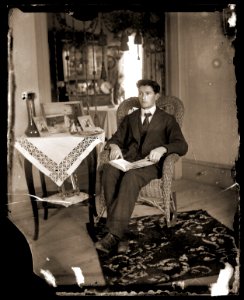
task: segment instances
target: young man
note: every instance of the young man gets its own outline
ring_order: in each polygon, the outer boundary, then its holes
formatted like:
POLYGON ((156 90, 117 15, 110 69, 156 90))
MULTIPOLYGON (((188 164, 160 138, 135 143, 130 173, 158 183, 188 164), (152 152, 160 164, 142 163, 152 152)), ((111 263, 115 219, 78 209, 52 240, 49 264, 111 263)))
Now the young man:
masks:
POLYGON ((157 82, 150 80, 139 80, 137 83, 139 100, 141 108, 128 115, 124 118, 116 132, 106 144, 105 149, 110 149, 110 160, 119 158, 123 158, 131 162, 147 157, 156 164, 145 167, 131 170, 123 172, 107 163, 104 167, 102 181, 107 211, 107 218, 106 225, 108 232, 105 237, 95 243, 96 249, 108 253, 116 247, 126 231, 138 196, 141 188, 147 184, 153 179, 160 178, 163 162, 166 156, 171 153, 177 153, 181 156, 187 153, 188 146, 180 128, 174 117, 168 114, 156 106, 156 102, 160 95, 160 87, 157 82), (149 123, 147 129, 143 128, 145 123, 149 123))

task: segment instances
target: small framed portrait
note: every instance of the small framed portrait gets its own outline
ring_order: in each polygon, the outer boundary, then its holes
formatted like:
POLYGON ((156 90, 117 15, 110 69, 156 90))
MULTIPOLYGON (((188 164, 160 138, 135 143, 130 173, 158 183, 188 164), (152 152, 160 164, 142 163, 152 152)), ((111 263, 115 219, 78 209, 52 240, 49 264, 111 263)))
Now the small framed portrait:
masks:
POLYGON ((85 131, 94 130, 95 128, 95 126, 92 119, 90 115, 86 115, 84 116, 79 116, 78 119, 79 122, 82 130, 85 131))
POLYGON ((52 115, 46 116, 46 121, 49 133, 52 134, 62 133, 66 133, 69 132, 69 124, 67 124, 65 115, 61 115, 57 114, 58 115, 52 115))
POLYGON ((34 118, 33 116, 34 122, 41 137, 42 136, 46 136, 50 134, 47 124, 47 123, 44 117, 42 116, 35 116, 34 118))

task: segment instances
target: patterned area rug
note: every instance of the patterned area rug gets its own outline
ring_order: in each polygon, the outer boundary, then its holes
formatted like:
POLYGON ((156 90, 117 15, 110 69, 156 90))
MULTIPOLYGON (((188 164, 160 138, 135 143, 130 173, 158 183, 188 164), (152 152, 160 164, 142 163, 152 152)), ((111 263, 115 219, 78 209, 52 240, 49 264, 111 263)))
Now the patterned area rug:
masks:
MULTIPOLYGON (((176 226, 169 229, 159 215, 140 217, 131 219, 128 236, 129 240, 129 248, 125 254, 119 254, 115 252, 108 255, 100 252, 98 253, 105 280, 110 287, 119 286, 122 288, 126 286, 152 286, 153 288, 183 282, 184 280, 211 276, 219 274, 220 270, 224 268, 226 262, 230 263, 234 268, 237 263, 237 251, 232 231, 220 223, 205 211, 201 210, 194 211, 179 212, 176 226)), ((104 234, 103 227, 101 223, 96 229, 96 233, 99 239, 104 234)))

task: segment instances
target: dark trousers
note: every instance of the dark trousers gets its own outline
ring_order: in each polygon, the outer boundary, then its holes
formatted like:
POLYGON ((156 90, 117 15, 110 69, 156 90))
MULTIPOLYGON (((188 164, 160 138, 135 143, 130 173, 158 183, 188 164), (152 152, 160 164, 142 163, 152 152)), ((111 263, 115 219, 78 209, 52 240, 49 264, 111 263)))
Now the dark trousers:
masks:
POLYGON ((108 164, 104 166, 102 179, 102 183, 103 187, 107 210, 107 220, 106 225, 109 231, 120 238, 122 238, 128 227, 129 222, 135 206, 135 203, 138 197, 141 188, 151 181, 153 179, 158 178, 158 170, 156 166, 152 165, 144 168, 140 168, 123 172, 112 166, 108 164))

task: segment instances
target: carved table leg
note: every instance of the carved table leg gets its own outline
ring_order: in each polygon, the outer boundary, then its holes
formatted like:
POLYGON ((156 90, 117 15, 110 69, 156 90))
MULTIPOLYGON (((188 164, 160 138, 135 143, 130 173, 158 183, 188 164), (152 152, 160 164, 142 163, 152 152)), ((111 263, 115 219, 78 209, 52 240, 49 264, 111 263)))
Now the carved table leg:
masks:
POLYGON ((34 196, 36 195, 35 192, 33 177, 33 173, 31 161, 30 163, 26 158, 24 161, 24 167, 26 180, 29 194, 30 194, 30 199, 32 207, 34 219, 34 223, 35 227, 34 235, 33 239, 36 240, 38 239, 39 231, 39 220, 37 203, 36 198, 34 196), (32 194, 33 196, 31 196, 32 194))

